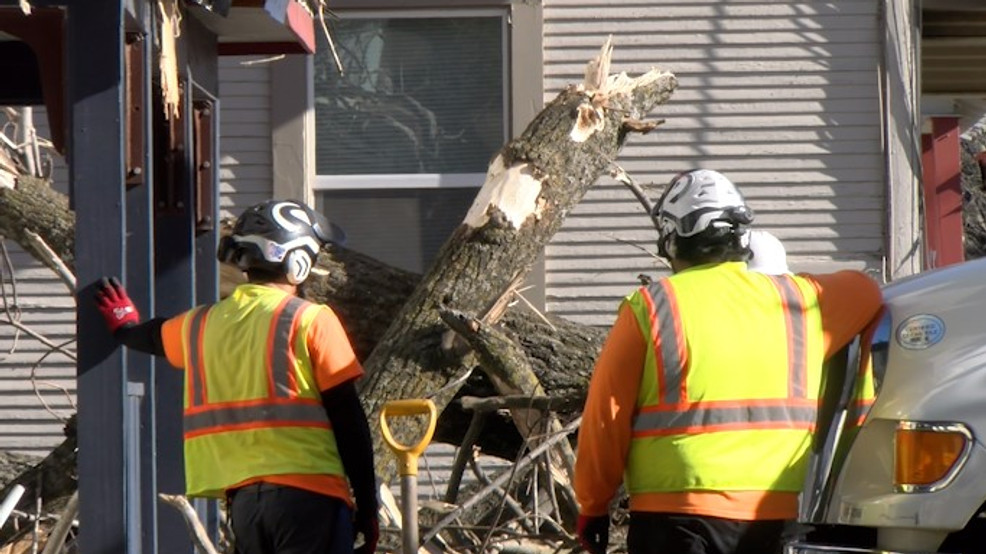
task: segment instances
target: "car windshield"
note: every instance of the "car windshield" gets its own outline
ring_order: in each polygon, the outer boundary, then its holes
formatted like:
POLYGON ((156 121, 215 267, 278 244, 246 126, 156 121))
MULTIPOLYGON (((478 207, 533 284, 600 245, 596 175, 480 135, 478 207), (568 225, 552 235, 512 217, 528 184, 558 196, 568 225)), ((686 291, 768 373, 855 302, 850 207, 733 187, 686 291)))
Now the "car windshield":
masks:
POLYGON ((889 313, 885 313, 878 324, 874 332, 870 341, 870 351, 871 355, 874 384, 875 391, 878 393, 884 379, 887 368, 891 330, 891 317, 889 313))

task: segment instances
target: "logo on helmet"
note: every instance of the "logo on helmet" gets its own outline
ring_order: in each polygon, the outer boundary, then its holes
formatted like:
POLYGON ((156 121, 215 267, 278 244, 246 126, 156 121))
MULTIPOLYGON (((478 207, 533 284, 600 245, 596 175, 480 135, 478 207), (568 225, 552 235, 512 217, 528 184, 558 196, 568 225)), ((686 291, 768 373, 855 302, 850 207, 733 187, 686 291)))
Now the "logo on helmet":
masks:
POLYGON ((298 232, 302 227, 302 223, 308 226, 312 226, 312 222, 306 211, 293 202, 281 202, 272 207, 271 212, 272 216, 277 224, 283 228, 291 232, 298 232))
POLYGON ((287 250, 282 246, 276 243, 268 241, 267 244, 267 253, 265 257, 269 260, 276 261, 282 260, 287 250))

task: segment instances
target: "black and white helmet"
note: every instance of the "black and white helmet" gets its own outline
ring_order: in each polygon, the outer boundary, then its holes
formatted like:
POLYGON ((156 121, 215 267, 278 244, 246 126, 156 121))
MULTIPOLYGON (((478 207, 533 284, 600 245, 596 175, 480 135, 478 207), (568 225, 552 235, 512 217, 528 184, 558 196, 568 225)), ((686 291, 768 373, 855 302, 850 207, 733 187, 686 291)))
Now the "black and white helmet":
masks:
POLYGON ((330 242, 341 243, 346 237, 340 228, 330 223, 326 217, 300 202, 292 200, 272 200, 250 207, 238 218, 231 235, 221 238, 217 252, 218 261, 237 265, 241 270, 260 269, 284 273, 291 284, 301 284, 309 275, 321 247, 330 242))
POLYGON ((675 244, 677 239, 703 236, 716 241, 727 235, 735 235, 740 246, 747 247, 749 231, 748 226, 752 222, 753 215, 740 192, 732 182, 722 174, 711 170, 697 169, 678 174, 670 182, 655 207, 652 216, 659 232, 658 251, 661 256, 669 259, 675 257, 675 244))

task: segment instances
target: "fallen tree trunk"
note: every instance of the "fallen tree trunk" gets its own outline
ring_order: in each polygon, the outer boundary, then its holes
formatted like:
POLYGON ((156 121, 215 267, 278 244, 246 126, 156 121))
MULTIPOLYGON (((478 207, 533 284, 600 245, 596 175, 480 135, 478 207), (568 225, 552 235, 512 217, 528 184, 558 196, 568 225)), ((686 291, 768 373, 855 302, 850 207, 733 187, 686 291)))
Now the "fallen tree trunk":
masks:
MULTIPOLYGON (((363 360, 374 350, 416 286, 420 283, 422 276, 391 267, 372 258, 342 247, 330 246, 320 255, 316 272, 304 285, 303 296, 311 300, 328 304, 337 312, 351 338, 358 357, 363 360)), ((605 330, 575 323, 551 314, 537 314, 525 307, 518 307, 505 313, 500 323, 514 338, 527 355, 534 371, 547 393, 553 396, 584 394, 591 368, 605 335, 605 330)), ((444 324, 435 330, 439 335, 447 330, 444 324)))
MULTIPOLYGON (((421 279, 420 275, 391 267, 375 259, 343 247, 331 246, 322 251, 312 278, 306 282, 302 293, 307 299, 331 305, 345 326, 359 358, 364 359, 377 345, 421 279)), ((606 333, 605 329, 578 324, 557 316, 537 314, 524 306, 506 311, 499 323, 500 328, 518 343, 547 396, 569 400, 560 413, 573 414, 571 398, 584 398, 591 370, 606 333)), ((524 441, 507 415, 489 418, 487 431, 480 436, 477 446, 485 453, 508 459, 515 458, 524 441)), ((469 426, 472 415, 453 401, 441 414, 435 436, 436 441, 458 445, 469 426)), ((495 397, 499 393, 483 371, 472 371, 457 396, 495 397)), ((241 276, 234 268, 223 266, 224 289, 228 291, 241 276)), ((447 328, 438 328, 435 332, 440 336, 447 328)), ((479 361, 469 368, 478 369, 479 361)))
MULTIPOLYGON (((591 185, 613 164, 629 132, 654 128, 640 121, 657 105, 666 101, 678 84, 671 73, 652 71, 636 79, 608 75, 611 47, 608 41, 599 57, 588 65, 586 83, 565 89, 537 115, 520 136, 506 145, 491 163, 486 181, 464 220, 447 241, 430 268, 364 364, 368 374, 361 387, 365 409, 374 418, 386 401, 404 398, 431 398, 441 411, 458 392, 464 375, 477 363, 472 352, 451 348, 451 342, 442 339, 449 331, 438 316, 444 307, 488 322, 496 320, 496 309, 529 272, 544 247, 591 185)), ((376 473, 387 483, 395 474, 395 463, 375 428, 376 473)), ((409 418, 401 423, 408 436, 420 436, 421 422, 409 418)))

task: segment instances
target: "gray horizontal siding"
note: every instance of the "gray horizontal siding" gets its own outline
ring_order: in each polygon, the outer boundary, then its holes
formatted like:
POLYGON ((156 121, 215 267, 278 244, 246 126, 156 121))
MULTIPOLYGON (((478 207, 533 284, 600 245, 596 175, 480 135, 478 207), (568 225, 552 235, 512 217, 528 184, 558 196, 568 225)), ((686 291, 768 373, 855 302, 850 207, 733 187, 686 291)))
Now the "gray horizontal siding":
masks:
MULTIPOLYGON (((544 6, 545 101, 569 84, 581 82, 585 64, 611 34, 615 45, 611 70, 635 76, 657 67, 674 72, 680 85, 670 101, 650 114, 666 122, 648 136, 632 136, 617 161, 655 200, 670 177, 686 168, 705 167, 723 172, 739 185, 756 214, 757 225, 776 234, 787 246, 792 267, 799 271, 825 271, 846 267, 873 269, 881 267, 886 241, 878 73, 880 27, 876 1, 794 2, 694 0, 655 1, 547 0, 544 6)), ((620 298, 634 288, 638 274, 663 275, 663 265, 653 257, 657 235, 643 209, 625 188, 605 177, 591 189, 546 250, 547 308, 552 312, 581 323, 606 326, 612 322, 620 298)))
POLYGON ((63 420, 75 412, 75 364, 73 360, 11 325, 8 319, 19 310, 20 323, 57 344, 66 344, 66 350, 75 351, 75 302, 68 290, 53 273, 7 239, 5 243, 14 275, 4 272, 0 314, 0 450, 39 455, 45 454, 64 439, 63 420))
MULTIPOLYGON (((64 439, 63 420, 75 412, 75 364, 73 360, 9 324, 10 317, 19 311, 21 323, 56 344, 67 343, 66 350, 75 351, 75 301, 67 288, 53 272, 34 259, 11 240, 4 240, 12 269, 12 274, 4 267, 0 300, 0 451, 44 455, 64 439)), ((42 152, 51 157, 53 187, 63 193, 68 190, 68 170, 62 157, 55 152, 42 152)), ((44 107, 35 107, 33 116, 37 134, 41 138, 50 139, 49 125, 44 107)))
POLYGON ((219 65, 220 119, 220 217, 236 217, 246 206, 270 199, 272 193, 272 166, 270 69, 267 63, 256 63, 260 58, 249 56, 220 57, 219 65))
MULTIPOLYGON (((419 462, 419 472, 417 477, 418 497, 419 504, 434 501, 442 502, 445 494, 453 468, 457 450, 455 446, 443 443, 433 443, 428 446, 419 462)), ((512 465, 510 461, 494 457, 482 455, 476 461, 489 478, 494 479, 502 472, 511 470, 512 465)), ((462 477, 459 490, 482 486, 467 465, 462 477)), ((400 506, 400 479, 394 479, 391 484, 390 489, 400 506)), ((460 496, 460 500, 465 497, 460 496)))

